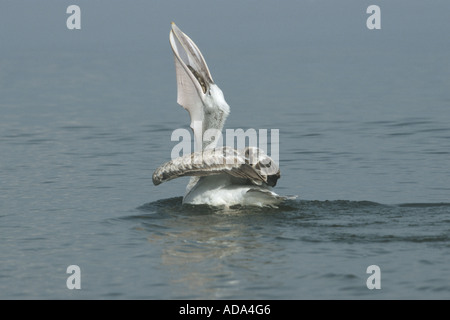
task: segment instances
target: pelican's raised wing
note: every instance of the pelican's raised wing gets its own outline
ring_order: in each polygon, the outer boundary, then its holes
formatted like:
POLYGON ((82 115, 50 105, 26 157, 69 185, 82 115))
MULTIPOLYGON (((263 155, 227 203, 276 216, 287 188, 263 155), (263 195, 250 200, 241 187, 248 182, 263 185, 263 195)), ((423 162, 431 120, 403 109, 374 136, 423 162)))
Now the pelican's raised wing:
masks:
POLYGON ((202 123, 204 119, 204 96, 209 89, 210 85, 214 83, 206 63, 200 51, 193 41, 185 34, 172 22, 172 27, 169 38, 174 55, 175 61, 177 85, 177 102, 189 112, 191 120, 190 126, 193 129, 197 148, 198 146, 200 151, 202 139, 203 127, 197 129, 196 126, 202 123))
POLYGON ((155 185, 180 177, 187 176, 207 176, 225 173, 237 178, 248 180, 255 185, 260 185, 264 184, 273 187, 280 177, 280 170, 273 160, 260 149, 250 147, 238 150, 228 147, 213 149, 196 152, 175 159, 164 164, 155 170, 152 178, 155 185))

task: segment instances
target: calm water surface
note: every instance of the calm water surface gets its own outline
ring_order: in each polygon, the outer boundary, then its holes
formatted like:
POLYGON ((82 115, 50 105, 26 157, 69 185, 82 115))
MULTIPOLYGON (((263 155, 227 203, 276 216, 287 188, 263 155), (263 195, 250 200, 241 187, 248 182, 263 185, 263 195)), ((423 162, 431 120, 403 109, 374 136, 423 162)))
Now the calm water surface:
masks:
MULTIPOLYGON (((64 30, 42 44, 33 41, 29 30, 17 29, 29 42, 11 41, 0 57, 0 299, 265 299, 450 299, 450 47, 448 41, 448 19, 438 19, 444 8, 424 9, 423 26, 411 29, 385 16, 383 33, 374 34, 364 29, 365 13, 357 20, 350 9, 344 27, 336 23, 332 8, 318 10, 312 2, 298 11, 301 19, 290 15, 287 3, 274 12, 259 8, 256 13, 270 12, 275 19, 257 28, 247 21, 261 21, 256 15, 244 20, 252 8, 243 8, 235 18, 247 22, 245 29, 219 18, 215 35, 175 11, 174 17, 157 10, 148 21, 134 6, 120 13, 138 18, 113 35, 85 18, 94 35, 84 30, 70 39, 64 30), (186 177, 154 187, 151 180, 153 170, 168 159, 175 142, 169 141, 173 129, 188 127, 188 114, 176 104, 175 72, 168 40, 169 22, 178 17, 178 25, 198 43, 232 110, 226 128, 280 129, 280 158, 281 178, 276 188, 279 194, 299 196, 276 208, 215 208, 180 205, 187 181, 186 177), (81 269, 81 290, 67 290, 67 266, 78 265, 81 269), (381 290, 368 290, 366 267, 377 264, 381 270, 381 290), (325 28, 308 16, 309 9, 329 16, 325 28), (133 26, 153 22, 152 32, 133 33, 133 26)), ((386 11, 398 16, 405 8, 395 6, 386 11)), ((223 12, 236 12, 227 6, 223 12)), ((103 10, 92 5, 97 14, 103 10)))

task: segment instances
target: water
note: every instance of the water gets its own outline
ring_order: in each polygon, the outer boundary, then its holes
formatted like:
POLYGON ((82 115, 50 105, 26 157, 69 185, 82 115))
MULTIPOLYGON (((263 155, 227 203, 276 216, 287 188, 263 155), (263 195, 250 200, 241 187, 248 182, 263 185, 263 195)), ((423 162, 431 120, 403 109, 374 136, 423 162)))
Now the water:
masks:
POLYGON ((65 5, 29 4, 27 11, 10 2, 0 14, 2 43, 8 43, 0 55, 0 298, 7 299, 243 299, 386 299, 448 299, 450 295, 450 178, 450 81, 448 4, 438 0, 432 7, 418 2, 379 3, 383 11, 382 31, 376 33, 365 29, 365 9, 350 1, 348 6, 284 3, 275 9, 268 4, 257 7, 222 4, 207 8, 209 16, 193 11, 188 18, 182 2, 150 7, 141 1, 127 7, 82 3, 83 23, 79 34, 65 29, 65 5), (150 178, 155 168, 170 158, 172 129, 188 126, 188 114, 177 105, 173 60, 167 38, 171 19, 195 40, 203 53, 232 110, 226 128, 280 129, 280 167, 282 176, 275 190, 282 195, 299 195, 278 208, 240 208, 222 209, 180 205, 188 178, 182 178, 154 187, 150 178), (67 290, 67 266, 78 265, 81 270, 81 290, 67 290), (366 268, 377 264, 381 271, 381 290, 368 290, 366 268), (122 25, 104 24, 108 17, 123 21, 122 25), (214 31, 203 26, 211 20, 215 22, 214 31))

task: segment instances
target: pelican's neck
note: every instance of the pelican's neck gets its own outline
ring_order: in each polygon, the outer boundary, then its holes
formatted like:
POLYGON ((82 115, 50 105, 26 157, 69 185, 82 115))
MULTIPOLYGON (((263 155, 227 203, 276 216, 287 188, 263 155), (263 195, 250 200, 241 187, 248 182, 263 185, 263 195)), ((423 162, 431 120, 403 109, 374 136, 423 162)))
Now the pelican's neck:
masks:
POLYGON ((202 150, 209 149, 216 147, 218 142, 221 138, 221 132, 224 126, 227 116, 229 115, 230 109, 224 98, 222 91, 217 85, 211 83, 209 94, 205 95, 203 111, 202 136, 203 136, 202 146, 202 150))

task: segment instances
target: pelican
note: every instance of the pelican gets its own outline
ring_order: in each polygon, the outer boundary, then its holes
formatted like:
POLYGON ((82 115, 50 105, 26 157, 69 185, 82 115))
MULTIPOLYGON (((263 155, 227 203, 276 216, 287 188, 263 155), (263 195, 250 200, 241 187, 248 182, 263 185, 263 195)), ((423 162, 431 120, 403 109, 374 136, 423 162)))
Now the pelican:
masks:
POLYGON ((191 122, 189 126, 193 129, 195 149, 193 153, 182 156, 165 163, 155 170, 152 179, 155 186, 181 176, 191 176, 183 200, 183 204, 204 204, 212 206, 252 205, 257 206, 274 206, 287 198, 276 194, 272 190, 280 176, 280 171, 276 163, 260 149, 253 147, 248 147, 244 149, 234 149, 228 146, 222 147, 216 147, 218 139, 210 141, 204 138, 204 134, 209 130, 221 131, 230 112, 230 108, 224 98, 223 92, 214 82, 205 60, 195 43, 172 22, 169 38, 171 47, 174 55, 177 85, 177 103, 189 112, 191 122))

